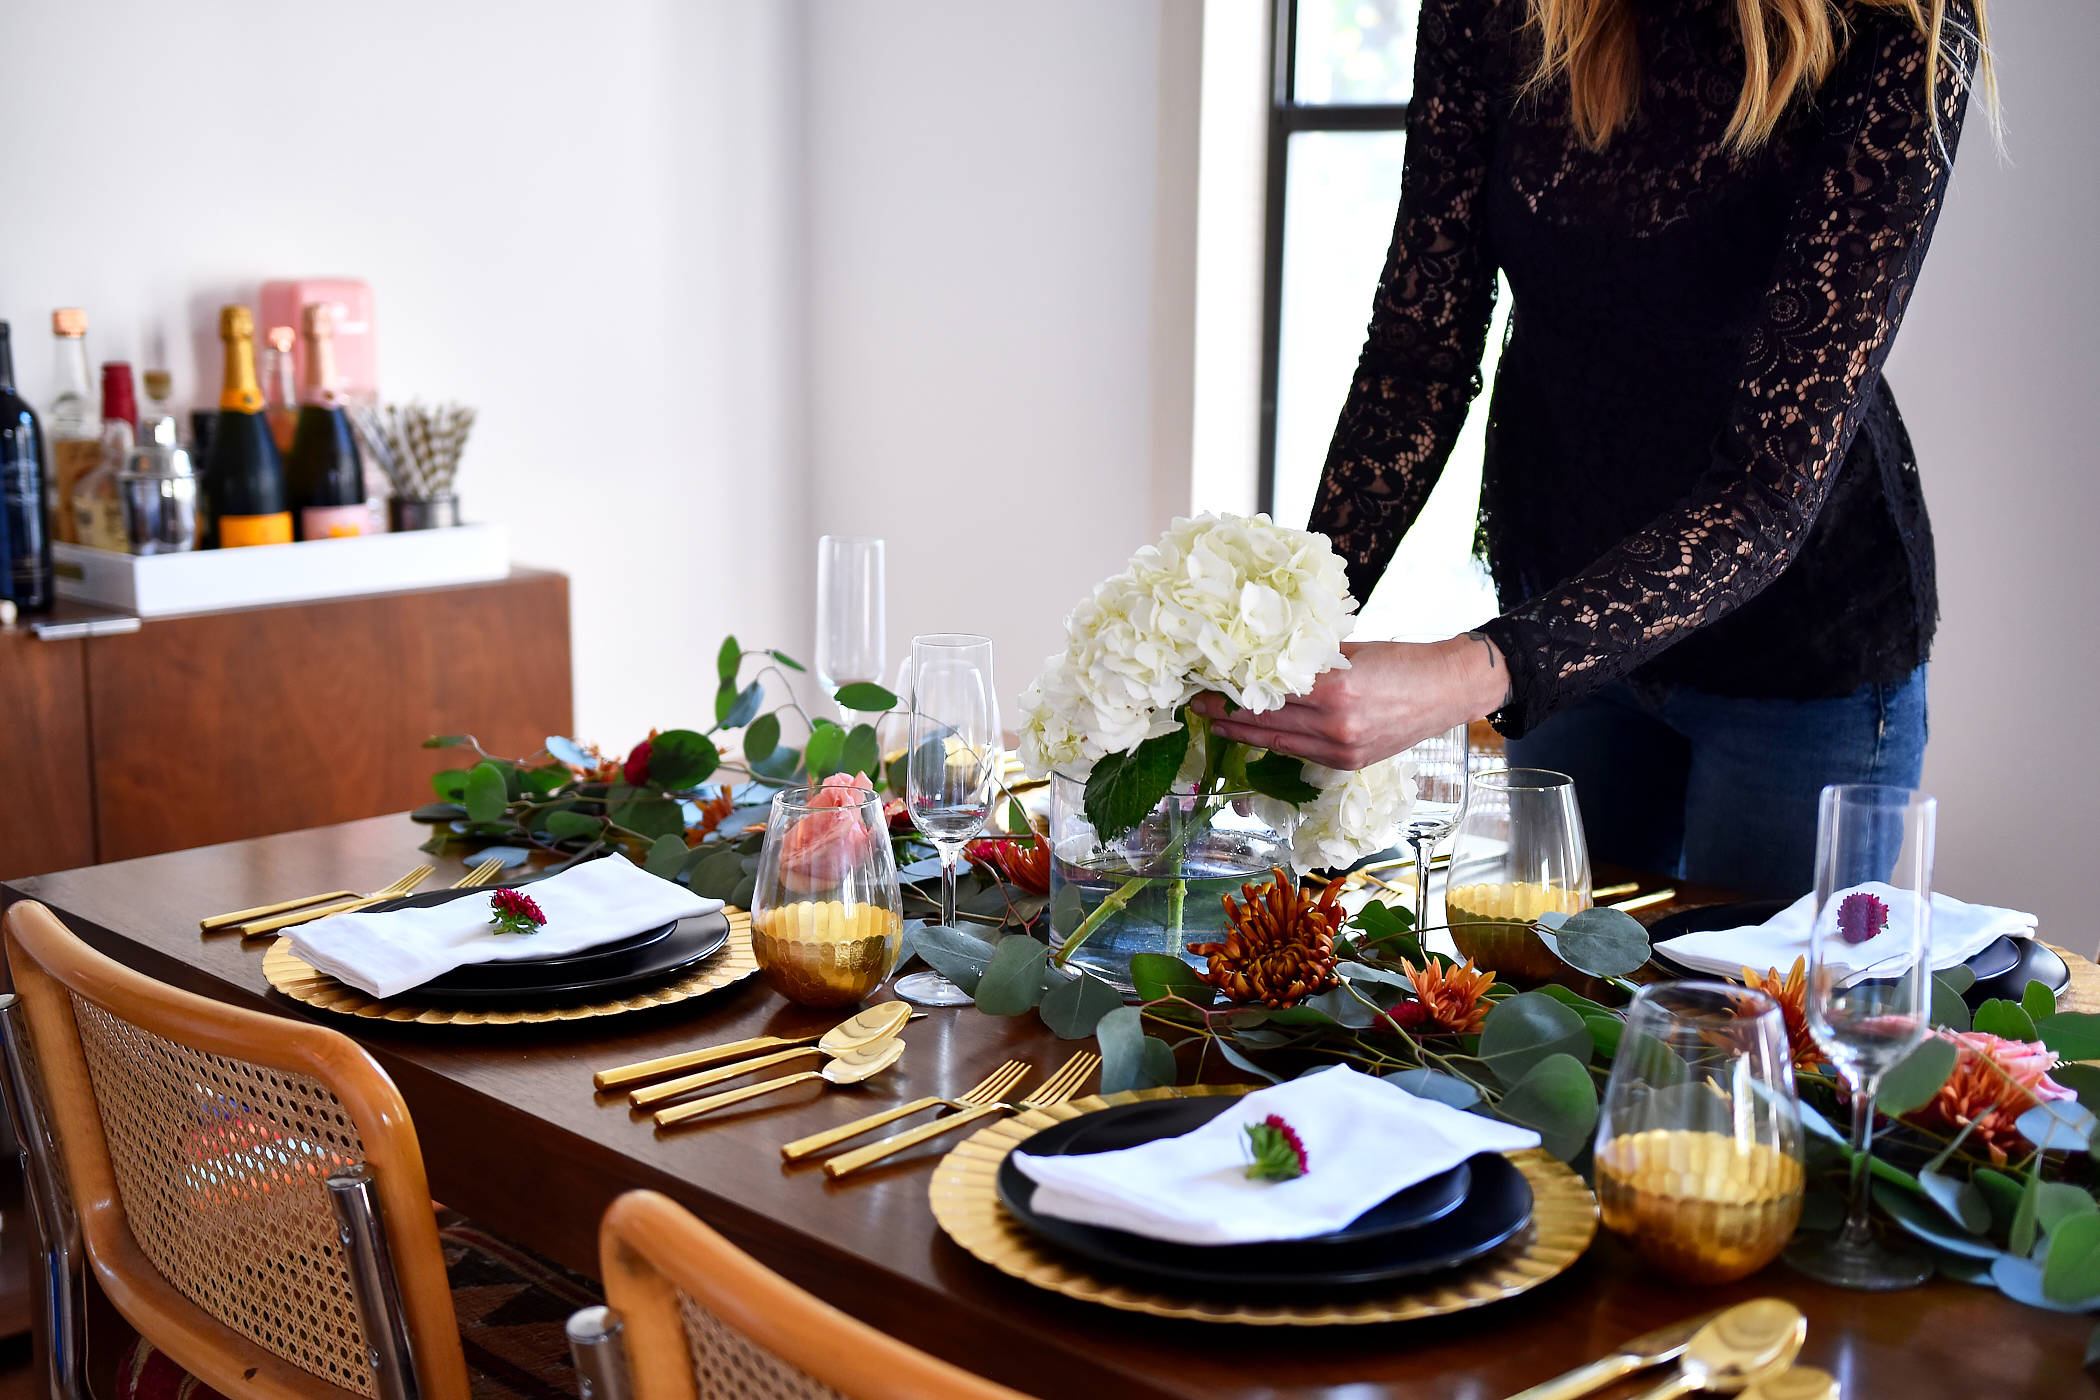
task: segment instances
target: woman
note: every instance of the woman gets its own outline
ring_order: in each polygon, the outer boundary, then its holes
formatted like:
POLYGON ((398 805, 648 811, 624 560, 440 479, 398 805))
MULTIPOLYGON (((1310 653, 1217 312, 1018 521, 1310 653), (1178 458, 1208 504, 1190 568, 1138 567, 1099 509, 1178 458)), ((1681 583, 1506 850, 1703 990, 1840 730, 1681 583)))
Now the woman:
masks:
POLYGON ((1596 856, 1767 896, 1798 894, 1811 883, 1816 794, 1826 782, 1917 784, 1926 736, 1925 665, 1937 614, 1931 537, 1913 454, 1881 371, 1940 208, 1972 80, 1990 86, 1982 0, 1424 0, 1399 221, 1359 367, 1329 454, 1310 527, 1329 535, 1365 599, 1434 485, 1473 396, 1499 268, 1516 296, 1488 419, 1480 530, 1505 614, 1464 637, 1429 646, 1364 643, 1310 695, 1259 717, 1206 707, 1226 735, 1343 768, 1375 761, 1462 720, 1488 715, 1509 738, 1510 763, 1572 773, 1596 856))

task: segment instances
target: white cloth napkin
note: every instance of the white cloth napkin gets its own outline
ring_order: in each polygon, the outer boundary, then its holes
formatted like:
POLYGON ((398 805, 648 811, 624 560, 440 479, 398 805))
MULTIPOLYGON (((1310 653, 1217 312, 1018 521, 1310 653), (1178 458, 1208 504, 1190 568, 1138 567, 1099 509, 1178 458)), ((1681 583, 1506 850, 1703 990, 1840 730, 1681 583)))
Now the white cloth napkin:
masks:
MULTIPOLYGON (((1810 893, 1762 924, 1687 934, 1656 945, 1677 963, 1701 972, 1739 979, 1744 966, 1760 973, 1775 967, 1783 974, 1808 953, 1815 899, 1810 893)), ((1931 898, 1931 966, 1936 972, 1966 961, 2000 936, 2032 937, 2037 923, 2036 915, 2007 909, 1968 904, 1935 891, 1931 898)), ((1831 964, 1851 975, 1864 974, 1901 953, 1908 935, 1903 932, 1915 906, 1914 894, 1871 881, 1856 888, 1880 898, 1889 905, 1889 924, 1882 932, 1859 944, 1832 943, 1826 950, 1831 964)))
POLYGON ((595 859, 523 888, 547 917, 537 934, 498 934, 492 927, 491 891, 485 890, 430 907, 338 915, 297 926, 292 935, 293 953, 319 970, 377 997, 392 997, 466 964, 574 954, 686 917, 710 913, 723 907, 721 900, 701 898, 684 887, 648 873, 622 856, 595 859))
POLYGON ((1306 1238, 1336 1231, 1395 1193, 1454 1167, 1476 1153, 1513 1151, 1540 1145, 1538 1134, 1410 1094, 1390 1083, 1341 1066, 1245 1095, 1208 1123, 1184 1135, 1102 1153, 1066 1156, 1014 1155, 1017 1167, 1037 1183, 1031 1208, 1045 1215, 1184 1244, 1237 1244, 1306 1238), (1307 1174, 1281 1183, 1247 1179, 1250 1156, 1245 1127, 1277 1114, 1300 1135, 1308 1161, 1307 1174))

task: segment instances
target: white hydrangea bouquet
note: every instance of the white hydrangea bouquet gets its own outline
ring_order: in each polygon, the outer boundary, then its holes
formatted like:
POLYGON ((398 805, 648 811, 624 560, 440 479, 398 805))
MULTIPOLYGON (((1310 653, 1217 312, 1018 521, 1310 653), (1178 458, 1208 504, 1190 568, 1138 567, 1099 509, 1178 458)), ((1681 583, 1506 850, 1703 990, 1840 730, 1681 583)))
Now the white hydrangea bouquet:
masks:
POLYGON ((1085 784, 1085 814, 1104 843, 1135 827, 1171 794, 1198 798, 1247 791, 1265 819, 1292 834, 1292 861, 1298 870, 1344 866, 1393 844, 1414 802, 1413 766, 1395 757, 1358 771, 1335 770, 1224 739, 1186 706, 1200 692, 1217 691, 1237 706, 1258 712, 1280 708, 1289 696, 1309 693, 1321 672, 1350 665, 1340 647, 1355 622, 1344 569, 1325 536, 1276 525, 1266 516, 1205 515, 1175 521, 1159 542, 1138 551, 1124 571, 1100 583, 1066 620, 1066 645, 1022 696, 1021 757, 1036 778, 1058 772, 1085 784))

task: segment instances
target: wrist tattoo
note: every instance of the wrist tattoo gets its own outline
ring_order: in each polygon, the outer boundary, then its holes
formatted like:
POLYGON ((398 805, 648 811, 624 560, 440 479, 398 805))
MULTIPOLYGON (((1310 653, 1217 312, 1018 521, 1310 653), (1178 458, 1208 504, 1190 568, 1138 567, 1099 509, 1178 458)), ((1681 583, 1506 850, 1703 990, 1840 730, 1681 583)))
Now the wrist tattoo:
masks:
MULTIPOLYGON (((1484 632, 1477 630, 1468 630, 1464 635, 1480 642, 1486 650, 1489 668, 1491 672, 1495 669, 1499 653, 1488 636, 1484 632)), ((1511 674, 1505 688, 1504 696, 1498 710, 1507 708, 1514 697, 1513 673, 1511 674)))

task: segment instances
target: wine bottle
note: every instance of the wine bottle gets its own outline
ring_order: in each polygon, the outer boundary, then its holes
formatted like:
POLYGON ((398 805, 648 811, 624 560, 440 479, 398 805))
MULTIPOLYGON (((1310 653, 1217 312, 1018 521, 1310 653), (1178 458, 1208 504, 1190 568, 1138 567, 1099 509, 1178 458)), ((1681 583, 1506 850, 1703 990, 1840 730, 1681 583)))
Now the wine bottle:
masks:
POLYGON ((266 414, 272 433, 281 453, 290 451, 295 433, 300 400, 296 388, 294 358, 295 332, 291 326, 276 326, 269 330, 263 355, 263 379, 266 397, 266 414))
POLYGON ((67 542, 78 542, 71 497, 75 483, 99 464, 102 453, 100 423, 85 343, 88 316, 79 308, 61 308, 52 313, 55 354, 55 394, 45 418, 51 440, 52 471, 46 484, 45 503, 51 537, 67 542))
POLYGON ((336 384, 332 313, 324 302, 303 306, 300 318, 306 343, 306 381, 301 393, 295 436, 286 465, 288 485, 297 514, 298 536, 303 541, 363 535, 368 519, 361 458, 336 384))
POLYGON ((41 435, 37 417, 15 388, 9 323, 0 320, 0 597, 10 598, 21 611, 47 610, 55 600, 51 541, 46 526, 44 471, 41 435))
POLYGON ((222 308, 219 333, 226 347, 224 379, 206 476, 213 541, 220 548, 286 543, 292 541, 292 527, 281 456, 263 413, 264 399, 257 385, 251 309, 241 304, 222 308))
POLYGON ((72 497, 76 541, 82 545, 114 552, 128 551, 118 477, 125 471, 136 442, 137 408, 131 366, 124 362, 110 362, 103 365, 102 391, 101 456, 97 465, 73 484, 72 497))

